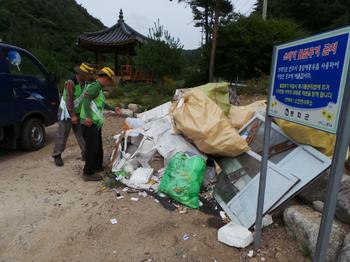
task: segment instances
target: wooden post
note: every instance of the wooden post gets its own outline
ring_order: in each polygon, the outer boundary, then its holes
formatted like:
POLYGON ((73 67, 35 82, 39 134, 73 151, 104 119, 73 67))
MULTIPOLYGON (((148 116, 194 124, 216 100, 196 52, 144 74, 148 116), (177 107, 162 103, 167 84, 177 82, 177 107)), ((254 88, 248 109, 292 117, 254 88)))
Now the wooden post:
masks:
POLYGON ((214 26, 212 40, 211 54, 210 58, 209 71, 209 82, 213 82, 214 80, 214 73, 215 57, 216 53, 217 37, 219 25, 219 1, 221 0, 216 0, 216 5, 214 11, 214 26))
POLYGON ((100 51, 96 51, 95 54, 96 60, 96 64, 99 70, 101 67, 101 55, 100 51))
POLYGON ((117 76, 118 74, 118 69, 119 71, 118 64, 118 54, 119 53, 115 52, 115 72, 117 76))

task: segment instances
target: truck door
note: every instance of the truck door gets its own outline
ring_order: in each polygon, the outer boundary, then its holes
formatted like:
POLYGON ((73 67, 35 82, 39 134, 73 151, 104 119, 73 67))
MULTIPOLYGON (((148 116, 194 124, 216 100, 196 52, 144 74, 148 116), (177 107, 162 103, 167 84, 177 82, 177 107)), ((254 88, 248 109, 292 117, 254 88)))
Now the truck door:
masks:
POLYGON ((18 116, 16 113, 14 106, 14 95, 12 87, 12 82, 7 63, 6 59, 0 47, 0 127, 8 126, 13 124, 18 121, 18 116))
POLYGON ((18 122, 22 121, 28 113, 37 112, 41 113, 47 120, 49 113, 49 109, 47 105, 47 97, 49 92, 46 88, 49 82, 47 74, 40 66, 37 61, 24 51, 13 49, 15 50, 3 48, 3 52, 8 63, 13 92, 14 101, 14 105, 18 118, 18 122))

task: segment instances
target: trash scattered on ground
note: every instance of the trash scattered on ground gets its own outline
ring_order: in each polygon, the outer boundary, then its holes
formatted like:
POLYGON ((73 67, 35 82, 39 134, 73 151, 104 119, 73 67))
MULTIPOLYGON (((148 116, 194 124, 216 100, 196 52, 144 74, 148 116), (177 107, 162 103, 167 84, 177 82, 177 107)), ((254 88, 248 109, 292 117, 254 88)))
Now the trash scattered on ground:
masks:
POLYGON ((247 254, 248 257, 252 258, 254 255, 254 251, 253 250, 249 250, 247 254))
POLYGON ((142 191, 143 192, 139 192, 138 195, 145 197, 144 198, 148 196, 148 194, 146 192, 142 191))
POLYGON ((222 219, 223 220, 227 219, 226 213, 224 211, 220 211, 220 215, 222 219))
POLYGON ((189 240, 189 238, 190 238, 188 234, 184 234, 183 236, 183 240, 186 240, 184 241, 189 240))
POLYGON ((129 180, 130 183, 135 184, 147 184, 149 181, 154 171, 152 168, 137 168, 136 170, 131 176, 129 180))
POLYGON ((253 236, 251 232, 246 228, 242 226, 235 224, 231 222, 231 223, 228 224, 222 227, 218 230, 218 241, 222 242, 228 245, 239 248, 244 248, 250 245, 253 241, 253 236))
POLYGON ((115 218, 114 218, 110 219, 110 220, 113 225, 118 223, 117 219, 115 218))
POLYGON ((180 207, 179 210, 179 214, 186 214, 188 211, 189 210, 185 207, 180 207))
MULTIPOLYGON (((121 133, 114 136, 115 144, 109 167, 110 172, 108 188, 124 186, 121 192, 145 197, 149 196, 167 210, 185 214, 192 208, 213 216, 208 219, 208 225, 218 229, 218 240, 231 246, 242 248, 249 246, 254 238, 248 229, 254 229, 264 132, 266 101, 262 100, 243 106, 237 106, 238 99, 231 95, 228 83, 214 83, 189 89, 178 89, 174 96, 175 102, 168 102, 150 110, 134 115, 141 110, 138 105, 132 104, 123 113, 127 116, 121 133)), ((318 131, 314 133, 300 126, 284 121, 272 125, 264 207, 263 227, 273 224, 272 213, 284 207, 287 202, 322 174, 330 165, 329 152, 334 146, 334 136, 318 131)), ((115 189, 117 200, 125 197, 115 189)), ((253 257, 255 252, 251 249, 246 256, 253 257)), ((139 197, 131 197, 131 201, 139 201, 139 197)), ((182 240, 189 240, 189 235, 185 234, 182 240)))

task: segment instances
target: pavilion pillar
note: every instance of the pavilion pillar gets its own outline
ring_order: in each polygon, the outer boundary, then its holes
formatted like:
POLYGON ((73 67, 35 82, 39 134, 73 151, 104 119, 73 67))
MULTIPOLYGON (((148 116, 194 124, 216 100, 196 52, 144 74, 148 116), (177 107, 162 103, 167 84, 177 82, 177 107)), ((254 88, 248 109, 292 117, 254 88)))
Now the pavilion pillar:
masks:
POLYGON ((101 52, 100 51, 96 51, 95 53, 96 59, 96 64, 99 70, 101 67, 101 52))
POLYGON ((118 75, 119 72, 117 71, 119 70, 118 63, 118 54, 119 53, 115 52, 115 73, 118 75))

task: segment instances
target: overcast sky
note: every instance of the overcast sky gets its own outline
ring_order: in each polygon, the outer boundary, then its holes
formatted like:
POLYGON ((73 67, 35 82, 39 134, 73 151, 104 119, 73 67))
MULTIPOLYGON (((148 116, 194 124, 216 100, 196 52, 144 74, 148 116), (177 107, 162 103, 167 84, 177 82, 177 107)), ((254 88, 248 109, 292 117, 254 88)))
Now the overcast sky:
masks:
MULTIPOLYGON (((200 46, 201 36, 200 29, 194 27, 191 9, 183 4, 178 4, 176 0, 171 1, 167 0, 75 0, 80 4, 86 8, 91 15, 101 20, 108 27, 113 25, 118 21, 119 9, 123 9, 124 15, 124 21, 139 32, 147 36, 149 27, 153 27, 153 23, 159 18, 162 25, 169 31, 172 36, 179 37, 185 49, 193 49, 200 46)), ((256 0, 233 0, 235 11, 247 15, 253 10, 253 7, 256 0)))

